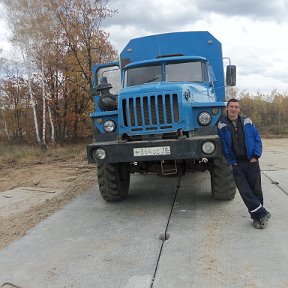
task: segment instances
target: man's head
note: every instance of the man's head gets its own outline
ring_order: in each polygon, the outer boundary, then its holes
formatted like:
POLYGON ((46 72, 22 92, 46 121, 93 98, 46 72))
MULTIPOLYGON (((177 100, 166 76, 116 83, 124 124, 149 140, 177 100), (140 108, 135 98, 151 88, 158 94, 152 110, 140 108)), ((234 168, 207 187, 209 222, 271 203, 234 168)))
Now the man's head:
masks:
POLYGON ((233 98, 228 101, 226 109, 227 111, 227 115, 230 120, 232 120, 232 121, 237 119, 240 112, 240 105, 239 100, 233 98))

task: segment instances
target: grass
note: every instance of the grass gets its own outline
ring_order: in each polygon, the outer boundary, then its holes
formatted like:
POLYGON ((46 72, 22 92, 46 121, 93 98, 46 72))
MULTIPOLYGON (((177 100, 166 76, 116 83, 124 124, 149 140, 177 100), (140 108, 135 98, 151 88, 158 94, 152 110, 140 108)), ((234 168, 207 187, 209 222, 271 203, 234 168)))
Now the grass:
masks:
POLYGON ((41 149, 41 147, 34 145, 5 145, 0 142, 0 165, 12 165, 25 164, 46 163, 53 161, 60 161, 73 160, 82 161, 82 160, 87 162, 86 157, 86 148, 85 144, 70 145, 58 146, 49 147, 47 151, 41 149))

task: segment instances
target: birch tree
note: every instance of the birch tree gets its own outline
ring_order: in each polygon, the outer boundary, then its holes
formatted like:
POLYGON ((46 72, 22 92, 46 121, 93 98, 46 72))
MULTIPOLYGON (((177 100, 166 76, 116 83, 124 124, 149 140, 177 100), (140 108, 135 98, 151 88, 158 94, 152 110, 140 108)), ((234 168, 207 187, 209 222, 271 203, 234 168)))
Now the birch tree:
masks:
POLYGON ((50 124, 51 141, 63 141, 65 137, 73 137, 77 142, 78 134, 78 125, 83 118, 84 114, 88 115, 91 104, 88 97, 88 90, 92 85, 91 73, 92 63, 101 63, 105 61, 113 61, 118 56, 109 41, 109 35, 101 29, 101 23, 107 17, 111 16, 116 12, 107 8, 108 0, 16 0, 12 1, 3 0, 8 10, 8 17, 12 32, 14 44, 19 47, 25 47, 24 51, 26 58, 30 57, 30 72, 41 74, 42 84, 41 97, 37 96, 32 99, 33 95, 31 88, 31 77, 28 82, 31 104, 33 111, 35 128, 37 124, 37 114, 42 121, 40 137, 36 135, 38 143, 40 138, 40 144, 46 144, 47 129, 46 122, 50 124), (41 113, 37 112, 38 108, 42 109, 41 113))
POLYGON ((35 8, 30 0, 25 0, 21 1, 4 1, 8 9, 9 21, 12 32, 12 36, 11 40, 19 49, 22 56, 23 61, 23 65, 26 69, 28 89, 28 94, 30 98, 33 115, 36 139, 39 145, 43 146, 43 142, 40 137, 35 98, 34 99, 32 88, 32 73, 33 75, 32 66, 35 70, 35 64, 33 60, 35 48, 37 45, 39 39, 37 39, 34 27, 35 27, 35 20, 33 16, 36 11, 32 8, 35 8))
POLYGON ((28 76, 28 81, 27 79, 28 87, 28 94, 30 98, 31 102, 31 108, 32 106, 34 124, 35 132, 37 142, 41 147, 42 143, 42 142, 40 138, 39 132, 38 117, 37 119, 36 105, 33 94, 32 89, 31 72, 31 68, 30 62, 29 60, 25 60, 25 55, 24 58, 23 56, 25 65, 26 64, 28 76))

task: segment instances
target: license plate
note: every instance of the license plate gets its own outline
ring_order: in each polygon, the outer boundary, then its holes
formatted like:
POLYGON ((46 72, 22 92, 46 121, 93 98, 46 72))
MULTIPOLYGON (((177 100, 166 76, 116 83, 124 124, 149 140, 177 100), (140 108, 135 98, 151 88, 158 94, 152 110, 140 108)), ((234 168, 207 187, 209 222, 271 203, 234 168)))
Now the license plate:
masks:
POLYGON ((135 157, 140 156, 155 156, 166 155, 170 155, 170 146, 162 146, 160 147, 155 147, 137 148, 133 148, 133 152, 135 157))

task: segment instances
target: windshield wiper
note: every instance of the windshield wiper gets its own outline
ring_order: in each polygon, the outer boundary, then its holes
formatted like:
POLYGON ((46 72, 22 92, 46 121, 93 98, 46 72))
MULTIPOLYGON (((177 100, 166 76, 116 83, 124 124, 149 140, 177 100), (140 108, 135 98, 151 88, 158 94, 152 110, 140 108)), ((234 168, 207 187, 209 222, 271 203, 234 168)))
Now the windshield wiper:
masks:
POLYGON ((155 77, 145 82, 145 83, 149 83, 154 81, 160 78, 159 77, 158 75, 157 77, 155 77))

